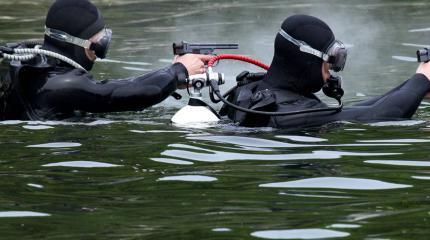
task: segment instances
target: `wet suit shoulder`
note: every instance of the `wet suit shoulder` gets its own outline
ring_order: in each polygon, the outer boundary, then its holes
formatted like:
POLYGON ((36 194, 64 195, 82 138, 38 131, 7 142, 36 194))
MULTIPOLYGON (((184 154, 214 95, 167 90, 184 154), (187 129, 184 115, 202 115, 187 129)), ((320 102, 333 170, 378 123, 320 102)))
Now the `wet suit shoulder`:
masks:
POLYGON ((98 81, 90 74, 78 69, 72 69, 68 67, 57 67, 48 71, 41 71, 34 73, 31 69, 22 77, 21 82, 24 82, 22 89, 26 89, 24 96, 24 102, 28 103, 27 111, 30 119, 62 119, 74 116, 74 111, 80 111, 97 113, 108 112, 131 111, 139 111, 156 104, 164 100, 176 90, 178 81, 182 81, 187 77, 188 73, 185 67, 181 63, 177 63, 167 67, 141 76, 122 79, 108 80, 98 81))
MULTIPOLYGON (((412 117, 426 94, 430 89, 430 82, 423 74, 416 74, 402 84, 393 89, 385 94, 366 101, 363 101, 351 106, 345 107, 339 112, 321 112, 282 116, 266 116, 244 113, 230 109, 228 111, 224 110, 225 114, 228 114, 229 118, 240 123, 240 125, 258 127, 267 126, 279 128, 299 128, 317 126, 336 121, 369 122, 406 119, 412 117)), ((263 111, 267 111, 286 112, 309 109, 324 108, 328 106, 322 102, 314 95, 306 96, 301 95, 285 90, 271 90, 271 96, 265 98, 265 104, 257 104, 262 101, 256 101, 256 95, 261 95, 261 91, 256 91, 256 83, 253 87, 251 84, 245 88, 241 87, 229 99, 247 108, 263 111)))

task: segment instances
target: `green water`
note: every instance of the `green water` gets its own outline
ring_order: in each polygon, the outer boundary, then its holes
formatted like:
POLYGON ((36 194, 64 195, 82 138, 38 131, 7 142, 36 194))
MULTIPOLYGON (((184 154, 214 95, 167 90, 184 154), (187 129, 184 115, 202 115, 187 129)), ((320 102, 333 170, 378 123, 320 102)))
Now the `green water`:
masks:
MULTIPOLYGON (((178 101, 171 99, 141 113, 110 114, 76 123, 60 122, 0 122, 0 239, 370 239, 427 239, 430 232, 430 148, 428 103, 423 103, 412 121, 371 124, 336 124, 299 132, 271 129, 247 129, 224 123, 201 129, 184 126, 172 126, 168 120, 187 100, 178 101)), ((345 101, 351 103, 384 93, 413 74, 417 63, 405 61, 406 57, 412 57, 418 45, 430 44, 429 3, 425 1, 209 1, 168 1, 100 0, 95 2, 101 9, 109 26, 114 30, 114 42, 107 62, 98 62, 93 74, 100 78, 117 78, 140 74, 165 66, 171 59, 171 42, 182 40, 204 42, 238 42, 240 46, 238 53, 250 55, 270 64, 274 36, 284 18, 295 13, 313 14, 327 21, 339 38, 350 46, 350 54, 344 75, 345 101)), ((19 1, 0 1, 0 43, 41 37, 45 14, 51 1, 19 1)), ((233 85, 234 76, 244 69, 257 70, 244 63, 219 63, 216 70, 226 73, 230 80, 223 89, 233 85)))

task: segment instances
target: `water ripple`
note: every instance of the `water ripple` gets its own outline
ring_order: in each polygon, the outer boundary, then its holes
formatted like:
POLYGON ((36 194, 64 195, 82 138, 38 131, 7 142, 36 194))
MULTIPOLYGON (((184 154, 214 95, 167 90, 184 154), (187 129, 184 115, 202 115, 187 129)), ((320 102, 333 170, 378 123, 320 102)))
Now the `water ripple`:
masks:
POLYGON ((120 184, 133 182, 140 181, 144 179, 144 177, 131 177, 127 178, 122 178, 118 179, 117 177, 114 181, 104 182, 96 185, 104 186, 109 185, 115 185, 120 184))
POLYGON ((366 129, 354 128, 350 128, 346 129, 343 130, 347 131, 366 131, 366 129))
POLYGON ((40 125, 26 125, 24 126, 23 127, 23 128, 31 130, 41 130, 50 129, 54 128, 52 126, 40 125))
POLYGON ((421 28, 417 29, 410 29, 409 32, 425 32, 430 31, 430 28, 421 28))
POLYGON ((407 56, 392 56, 393 59, 402 61, 411 62, 416 62, 417 60, 416 58, 407 56))
POLYGON ((412 176, 413 179, 426 180, 430 180, 430 176, 412 176))
POLYGON ((417 48, 430 48, 430 46, 428 45, 419 44, 409 43, 402 43, 403 46, 407 46, 417 48))
POLYGON ((376 164, 381 164, 399 166, 407 166, 424 167, 430 167, 430 162, 428 161, 411 161, 393 160, 368 160, 363 162, 367 163, 376 164))
POLYGON ((360 140, 356 142, 367 143, 425 143, 430 142, 430 139, 385 139, 381 140, 360 140))
POLYGON ((131 67, 122 67, 123 69, 133 71, 137 71, 148 72, 152 70, 152 69, 143 68, 131 67))
POLYGON ((141 130, 129 130, 130 132, 137 133, 190 133, 190 131, 173 130, 145 130, 147 131, 141 130))
POLYGON ((318 229, 304 229, 282 230, 275 230, 259 231, 251 233, 251 236, 260 238, 269 239, 314 239, 333 238, 337 238, 350 236, 350 234, 346 232, 334 231, 335 230, 318 229))
POLYGON ((126 64, 131 65, 148 66, 153 65, 152 63, 144 62, 127 61, 116 60, 112 59, 97 59, 97 62, 114 63, 126 64))
POLYGON ((0 20, 15 20, 16 18, 17 17, 5 16, 0 16, 0 20))
POLYGON ((39 217, 50 216, 50 214, 37 212, 27 211, 2 211, 4 212, 0 212, 0 218, 4 218, 21 217, 39 217))
POLYGON ((293 181, 262 184, 258 185, 261 187, 280 188, 325 188, 336 189, 359 190, 380 190, 391 189, 408 188, 413 186, 411 185, 397 184, 385 182, 377 180, 367 179, 352 178, 334 177, 319 177, 317 178, 311 178, 293 181))
MULTIPOLYGON (((412 126, 421 124, 425 123, 425 121, 419 120, 406 120, 404 121, 389 121, 373 123, 368 124, 368 125, 373 126, 381 127, 388 126, 412 126)), ((416 62, 416 60, 414 57, 414 62, 416 62)))
POLYGON ((15 125, 23 123, 25 121, 15 120, 8 120, 4 121, 1 121, 0 124, 3 125, 15 125))
POLYGON ((352 222, 356 222, 369 219, 381 217, 390 216, 407 212, 408 211, 384 211, 378 210, 375 212, 371 212, 359 213, 351 214, 346 217, 347 221, 352 222))
POLYGON ((203 140, 216 142, 223 143, 235 144, 236 145, 252 147, 269 147, 273 148, 280 147, 303 147, 308 145, 293 144, 276 141, 257 138, 246 137, 234 136, 198 136, 196 137, 187 137, 187 139, 194 140, 199 140, 199 141, 203 140))
POLYGON ((41 189, 45 187, 44 186, 39 184, 28 183, 27 186, 41 189))
POLYGON ((151 160, 158 162, 171 164, 180 165, 191 165, 195 164, 193 162, 181 160, 168 158, 151 158, 151 160))
POLYGON ((328 139, 318 138, 314 137, 302 136, 284 135, 278 135, 277 138, 281 138, 288 139, 293 141, 302 142, 323 142, 328 141, 328 139))
POLYGON ((229 228, 215 228, 211 230, 214 232, 229 232, 233 231, 229 228))
POLYGON ((312 151, 312 153, 284 154, 248 154, 244 153, 228 152, 208 150, 204 150, 210 153, 204 153, 181 150, 167 150, 161 153, 161 155, 177 158, 183 158, 189 160, 199 161, 204 162, 222 162, 232 160, 298 160, 321 159, 338 159, 344 156, 376 156, 397 155, 402 153, 376 153, 354 152, 328 151, 312 151))
POLYGON ((66 142, 56 142, 52 143, 48 143, 35 145, 30 145, 26 147, 33 148, 64 148, 75 147, 79 147, 83 144, 78 143, 66 142))
POLYGON ((100 168, 115 167, 119 167, 123 165, 118 165, 106 163, 91 161, 66 161, 68 162, 63 162, 53 163, 42 165, 44 167, 69 167, 88 168, 100 168))
POLYGON ((202 151, 210 152, 210 150, 194 146, 183 144, 170 144, 167 146, 172 147, 186 149, 188 149, 202 151))
POLYGON ((354 197, 344 196, 338 196, 326 195, 308 194, 290 193, 280 192, 279 195, 283 195, 299 197, 303 197, 318 198, 324 198, 341 199, 350 199, 354 197))
POLYGON ((326 227, 331 228, 338 228, 349 229, 360 228, 361 226, 362 225, 354 224, 333 224, 326 227))
MULTIPOLYGON (((326 144, 325 145, 319 144, 320 145, 312 144, 296 144, 264 139, 258 138, 247 137, 237 136, 228 136, 200 135, 196 136, 194 135, 190 135, 186 138, 190 140, 205 141, 210 141, 218 143, 222 143, 231 144, 238 146, 245 149, 248 147, 269 148, 289 148, 312 147, 354 147, 377 146, 395 146, 392 144, 377 144, 370 142, 368 142, 373 144, 336 144, 332 145, 326 144)), ((326 141, 326 139, 315 138, 296 136, 278 136, 282 138, 294 139, 295 141, 300 140, 303 142, 318 142, 326 141)), ((405 143, 400 143, 396 146, 401 146, 406 145, 405 143)))
POLYGON ((157 122, 153 121, 133 120, 116 121, 112 120, 104 119, 99 119, 101 120, 97 120, 90 122, 84 122, 52 121, 30 121, 12 120, 0 121, 0 125, 17 125, 21 124, 34 125, 58 126, 74 126, 78 125, 87 126, 92 126, 107 125, 115 123, 129 123, 136 124, 157 125, 162 125, 162 123, 157 122))
POLYGON ((159 178, 158 181, 178 181, 195 182, 208 182, 217 181, 217 178, 207 176, 197 175, 182 175, 180 176, 171 176, 159 178))

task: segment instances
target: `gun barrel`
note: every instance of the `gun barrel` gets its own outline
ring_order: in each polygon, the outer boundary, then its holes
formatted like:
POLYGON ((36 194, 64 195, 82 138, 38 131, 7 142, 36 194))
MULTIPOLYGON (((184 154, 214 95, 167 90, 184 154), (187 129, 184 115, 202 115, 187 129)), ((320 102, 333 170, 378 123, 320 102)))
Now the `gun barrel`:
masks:
POLYGON ((173 43, 173 51, 175 55, 181 55, 189 53, 200 54, 213 54, 214 50, 219 49, 238 49, 239 45, 234 43, 225 44, 207 43, 199 44, 201 43, 189 43, 182 41, 183 42, 173 43))
POLYGON ((217 44, 205 43, 201 44, 197 43, 190 43, 187 45, 191 48, 195 48, 212 49, 238 49, 239 45, 234 43, 230 44, 217 44))

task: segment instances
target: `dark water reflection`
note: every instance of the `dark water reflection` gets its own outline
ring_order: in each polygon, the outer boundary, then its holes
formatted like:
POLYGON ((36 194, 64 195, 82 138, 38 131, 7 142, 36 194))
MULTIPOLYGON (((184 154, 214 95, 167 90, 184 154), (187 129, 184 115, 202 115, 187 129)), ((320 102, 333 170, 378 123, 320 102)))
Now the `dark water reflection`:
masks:
MULTIPOLYGON (((422 103, 415 120, 358 125, 349 123, 336 124, 306 131, 292 132, 267 128, 257 129, 240 128, 228 123, 202 128, 169 125, 169 120, 173 113, 187 101, 169 100, 142 113, 112 114, 96 120, 90 119, 79 122, 32 122, 10 121, 0 123, 0 230, 4 239, 293 239, 426 239, 428 235, 430 175, 428 117, 428 103, 422 103)), ((115 40, 108 59, 97 64, 94 74, 99 77, 115 78, 144 73, 169 64, 171 57, 170 42, 181 40, 205 42, 239 42, 241 52, 270 63, 274 35, 284 17, 294 13, 314 14, 326 20, 333 28, 337 36, 351 47, 345 76, 346 102, 354 102, 386 91, 412 74, 417 66, 407 61, 421 45, 429 45, 428 3, 424 1, 216 1, 151 1, 112 0, 96 2, 101 8, 109 25, 114 29, 115 40)), ((2 1, 0 5, 0 42, 41 37, 44 15, 51 1, 2 1)), ((244 69, 257 70, 239 63, 221 63, 217 68, 231 78, 244 69)))

